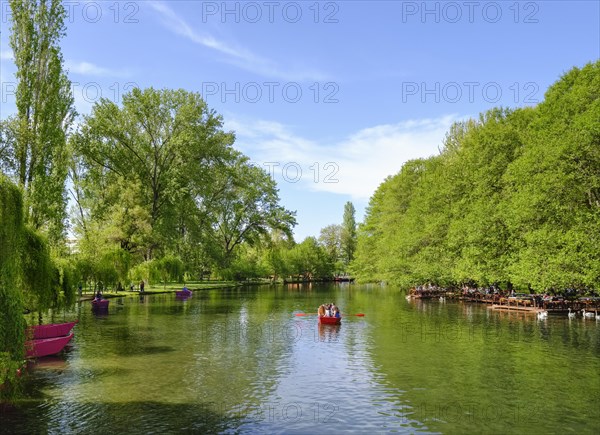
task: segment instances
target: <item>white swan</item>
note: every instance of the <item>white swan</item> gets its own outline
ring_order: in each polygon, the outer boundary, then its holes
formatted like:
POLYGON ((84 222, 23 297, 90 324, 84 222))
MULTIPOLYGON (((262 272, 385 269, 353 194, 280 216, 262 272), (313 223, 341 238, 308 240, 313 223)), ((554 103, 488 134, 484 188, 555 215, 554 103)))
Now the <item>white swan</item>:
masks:
POLYGON ((538 320, 539 319, 543 319, 547 318, 548 314, 548 312, 546 311, 541 311, 537 313, 538 320))
POLYGON ((568 309, 569 313, 568 311, 568 318, 570 318, 571 319, 576 317, 576 313, 574 311, 573 313, 570 307, 568 309))
POLYGON ((584 318, 594 318, 595 316, 596 315, 592 312, 586 312, 584 308, 582 311, 582 313, 584 318))
POLYGON ((445 302, 445 297, 441 296, 439 298, 439 302, 445 302))

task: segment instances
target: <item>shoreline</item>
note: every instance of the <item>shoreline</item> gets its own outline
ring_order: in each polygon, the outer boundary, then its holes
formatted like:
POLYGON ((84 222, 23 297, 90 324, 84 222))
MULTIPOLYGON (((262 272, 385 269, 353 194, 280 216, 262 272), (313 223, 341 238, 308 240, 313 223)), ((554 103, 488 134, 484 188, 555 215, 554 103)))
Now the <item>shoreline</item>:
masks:
MULTIPOLYGON (((236 287, 262 285, 272 285, 268 282, 235 282, 220 282, 212 284, 208 283, 203 284, 199 283, 177 285, 169 284, 164 288, 157 288, 154 286, 150 286, 150 289, 142 292, 134 290, 135 291, 126 290, 119 292, 110 291, 102 294, 103 299, 111 299, 120 297, 135 296, 142 296, 158 294, 167 294, 182 290, 184 286, 193 292, 196 291, 232 288, 236 287)), ((76 302, 92 301, 95 297, 94 293, 85 293, 76 300, 76 302)))

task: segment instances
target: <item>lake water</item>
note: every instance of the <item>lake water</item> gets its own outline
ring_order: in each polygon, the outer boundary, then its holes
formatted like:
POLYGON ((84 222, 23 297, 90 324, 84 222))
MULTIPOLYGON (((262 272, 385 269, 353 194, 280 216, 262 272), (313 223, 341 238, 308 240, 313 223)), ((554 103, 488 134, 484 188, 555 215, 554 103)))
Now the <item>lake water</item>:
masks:
POLYGON ((600 321, 551 316, 542 322, 533 316, 491 312, 484 306, 434 300, 407 302, 402 292, 392 287, 345 285, 270 286, 199 291, 183 302, 171 294, 112 299, 107 316, 94 315, 88 301, 54 317, 55 322, 80 319, 71 346, 60 356, 42 359, 31 365, 25 386, 25 398, 1 413, 0 432, 7 433, 291 433, 492 433, 600 433, 600 321), (316 316, 295 316, 301 312, 314 313, 319 304, 334 301, 344 314, 341 326, 318 326, 316 316))

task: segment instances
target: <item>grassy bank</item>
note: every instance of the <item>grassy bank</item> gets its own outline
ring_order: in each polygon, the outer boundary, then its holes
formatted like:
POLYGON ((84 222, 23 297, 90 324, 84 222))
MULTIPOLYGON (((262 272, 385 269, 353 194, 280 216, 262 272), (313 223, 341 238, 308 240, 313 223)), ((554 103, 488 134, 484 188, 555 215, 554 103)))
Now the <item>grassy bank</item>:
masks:
MULTIPOLYGON (((147 295, 152 294, 159 294, 170 293, 181 290, 185 286, 181 283, 169 283, 165 284, 160 284, 146 285, 143 292, 136 290, 132 291, 128 290, 123 291, 107 290, 102 293, 104 298, 110 298, 128 296, 137 296, 141 294, 147 295)), ((199 281, 187 282, 185 285, 189 290, 195 291, 211 289, 227 288, 250 285, 263 285, 272 283, 268 280, 261 280, 259 281, 245 281, 241 282, 233 281, 199 281)), ((80 298, 81 301, 93 299, 94 292, 84 290, 80 298)))

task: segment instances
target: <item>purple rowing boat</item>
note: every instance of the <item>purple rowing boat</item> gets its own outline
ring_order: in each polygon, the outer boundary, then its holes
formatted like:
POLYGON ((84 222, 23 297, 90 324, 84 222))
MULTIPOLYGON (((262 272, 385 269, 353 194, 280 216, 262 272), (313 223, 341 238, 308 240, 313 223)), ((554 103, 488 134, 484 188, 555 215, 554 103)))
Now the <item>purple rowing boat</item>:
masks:
POLYGON ((96 299, 92 300, 92 307, 98 309, 107 309, 109 304, 109 300, 105 299, 96 299))
POLYGON ((25 342, 26 354, 26 358, 34 358, 57 354, 62 351, 69 341, 73 338, 74 334, 72 333, 67 336, 31 340, 25 342))

